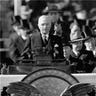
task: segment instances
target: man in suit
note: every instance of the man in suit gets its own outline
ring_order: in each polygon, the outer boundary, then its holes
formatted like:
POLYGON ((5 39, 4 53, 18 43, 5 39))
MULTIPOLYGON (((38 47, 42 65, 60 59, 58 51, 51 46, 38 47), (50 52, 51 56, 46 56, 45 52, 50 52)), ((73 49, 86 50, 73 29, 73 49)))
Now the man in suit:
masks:
POLYGON ((52 20, 52 25, 51 30, 54 35, 57 35, 61 37, 62 39, 62 41, 68 40, 69 41, 70 40, 69 35, 70 32, 69 25, 63 18, 63 14, 62 16, 63 11, 60 11, 57 6, 53 5, 49 6, 48 7, 48 15, 51 16, 52 20))
POLYGON ((42 66, 43 64, 43 68, 52 67, 61 68, 67 72, 69 72, 69 68, 70 70, 69 66, 64 66, 67 65, 67 64, 62 63, 62 58, 64 62, 63 50, 63 46, 62 43, 61 38, 56 35, 48 34, 52 31, 50 31, 51 25, 51 17, 47 15, 43 15, 39 17, 38 22, 38 28, 39 28, 38 32, 33 32, 31 36, 30 36, 28 40, 27 38, 26 46, 24 50, 25 54, 26 53, 30 51, 33 58, 32 59, 33 62, 32 62, 30 67, 27 66, 26 68, 21 68, 23 69, 23 73, 26 73, 26 69, 28 74, 29 71, 30 73, 30 69, 32 71, 42 68, 42 67, 41 64, 42 66), (40 66, 41 66, 40 68, 39 66, 40 66), (32 66, 33 65, 35 66, 32 66))
POLYGON ((86 50, 94 52, 93 53, 94 57, 96 57, 96 46, 95 42, 96 42, 95 40, 96 36, 93 32, 91 28, 89 26, 85 26, 85 28, 84 33, 86 34, 84 34, 86 38, 86 41, 84 43, 86 47, 86 50))
POLYGON ((72 55, 70 59, 71 63, 74 63, 72 64, 76 65, 76 72, 85 72, 89 73, 92 72, 92 71, 94 67, 94 57, 91 51, 89 51, 85 50, 85 47, 83 43, 86 39, 87 38, 83 37, 83 35, 81 33, 80 28, 77 24, 73 24, 71 27, 70 39, 71 41, 70 42, 72 46, 72 55))
MULTIPOLYGON (((17 15, 12 17, 11 20, 11 24, 12 26, 14 22, 17 22, 21 24, 22 26, 27 28, 32 31, 33 29, 34 31, 33 23, 32 25, 31 19, 30 21, 32 11, 27 4, 22 4, 20 8, 20 14, 17 15)), ((10 31, 11 31, 11 30, 10 29, 10 31)))
POLYGON ((9 38, 10 40, 9 45, 8 43, 9 51, 9 55, 10 57, 13 61, 14 62, 16 63, 18 58, 20 57, 23 52, 24 47, 25 48, 27 37, 28 39, 29 33, 27 32, 29 32, 27 28, 25 28, 22 26, 18 24, 16 23, 18 22, 14 23, 14 26, 18 26, 17 27, 18 30, 14 30, 17 32, 12 33, 9 38))
POLYGON ((31 49, 31 51, 33 55, 33 59, 37 56, 41 56, 42 58, 42 54, 44 59, 45 56, 43 55, 48 55, 50 59, 51 58, 55 59, 56 57, 56 59, 59 58, 57 59, 63 58, 63 49, 61 39, 60 37, 48 34, 50 33, 51 23, 51 17, 47 15, 43 15, 41 16, 40 16, 38 20, 38 24, 39 32, 33 33, 31 37, 32 38, 29 38, 27 46, 25 49, 26 51, 27 47, 30 47, 31 49), (30 46, 31 44, 31 48, 30 46))

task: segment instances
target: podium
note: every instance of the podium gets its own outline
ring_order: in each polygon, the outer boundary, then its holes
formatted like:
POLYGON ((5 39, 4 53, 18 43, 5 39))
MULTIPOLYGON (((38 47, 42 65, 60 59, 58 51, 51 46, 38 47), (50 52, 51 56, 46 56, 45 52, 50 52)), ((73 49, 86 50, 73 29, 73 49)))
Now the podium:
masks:
POLYGON ((33 72, 39 69, 48 68, 57 68, 63 70, 67 73, 70 73, 71 72, 70 67, 70 65, 68 65, 63 62, 52 62, 52 59, 49 58, 49 60, 47 57, 43 58, 42 56, 42 59, 38 57, 39 58, 35 60, 37 61, 34 61, 30 59, 24 59, 19 62, 15 65, 10 65, 9 68, 9 73, 7 74, 30 74, 28 73, 33 72))

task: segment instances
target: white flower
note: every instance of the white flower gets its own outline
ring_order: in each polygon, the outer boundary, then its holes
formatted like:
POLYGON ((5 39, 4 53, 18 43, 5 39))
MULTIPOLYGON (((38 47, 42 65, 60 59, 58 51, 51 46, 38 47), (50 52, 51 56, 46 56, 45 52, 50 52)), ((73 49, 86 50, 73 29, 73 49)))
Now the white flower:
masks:
POLYGON ((55 44, 54 47, 59 47, 59 45, 57 44, 55 44))

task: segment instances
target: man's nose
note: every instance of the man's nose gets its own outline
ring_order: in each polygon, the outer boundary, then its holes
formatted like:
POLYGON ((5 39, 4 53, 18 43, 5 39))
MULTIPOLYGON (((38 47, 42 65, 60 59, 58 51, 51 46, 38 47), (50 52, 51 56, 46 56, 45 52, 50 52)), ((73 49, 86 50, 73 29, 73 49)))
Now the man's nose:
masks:
POLYGON ((45 23, 44 28, 47 28, 47 25, 45 23))

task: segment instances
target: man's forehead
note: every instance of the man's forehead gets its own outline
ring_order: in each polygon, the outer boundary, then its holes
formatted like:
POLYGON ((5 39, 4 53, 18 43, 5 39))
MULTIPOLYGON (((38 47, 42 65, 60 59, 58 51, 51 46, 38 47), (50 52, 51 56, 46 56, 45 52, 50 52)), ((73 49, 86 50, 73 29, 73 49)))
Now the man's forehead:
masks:
POLYGON ((49 16, 44 15, 40 17, 38 21, 39 24, 44 23, 51 23, 51 17, 49 16))

